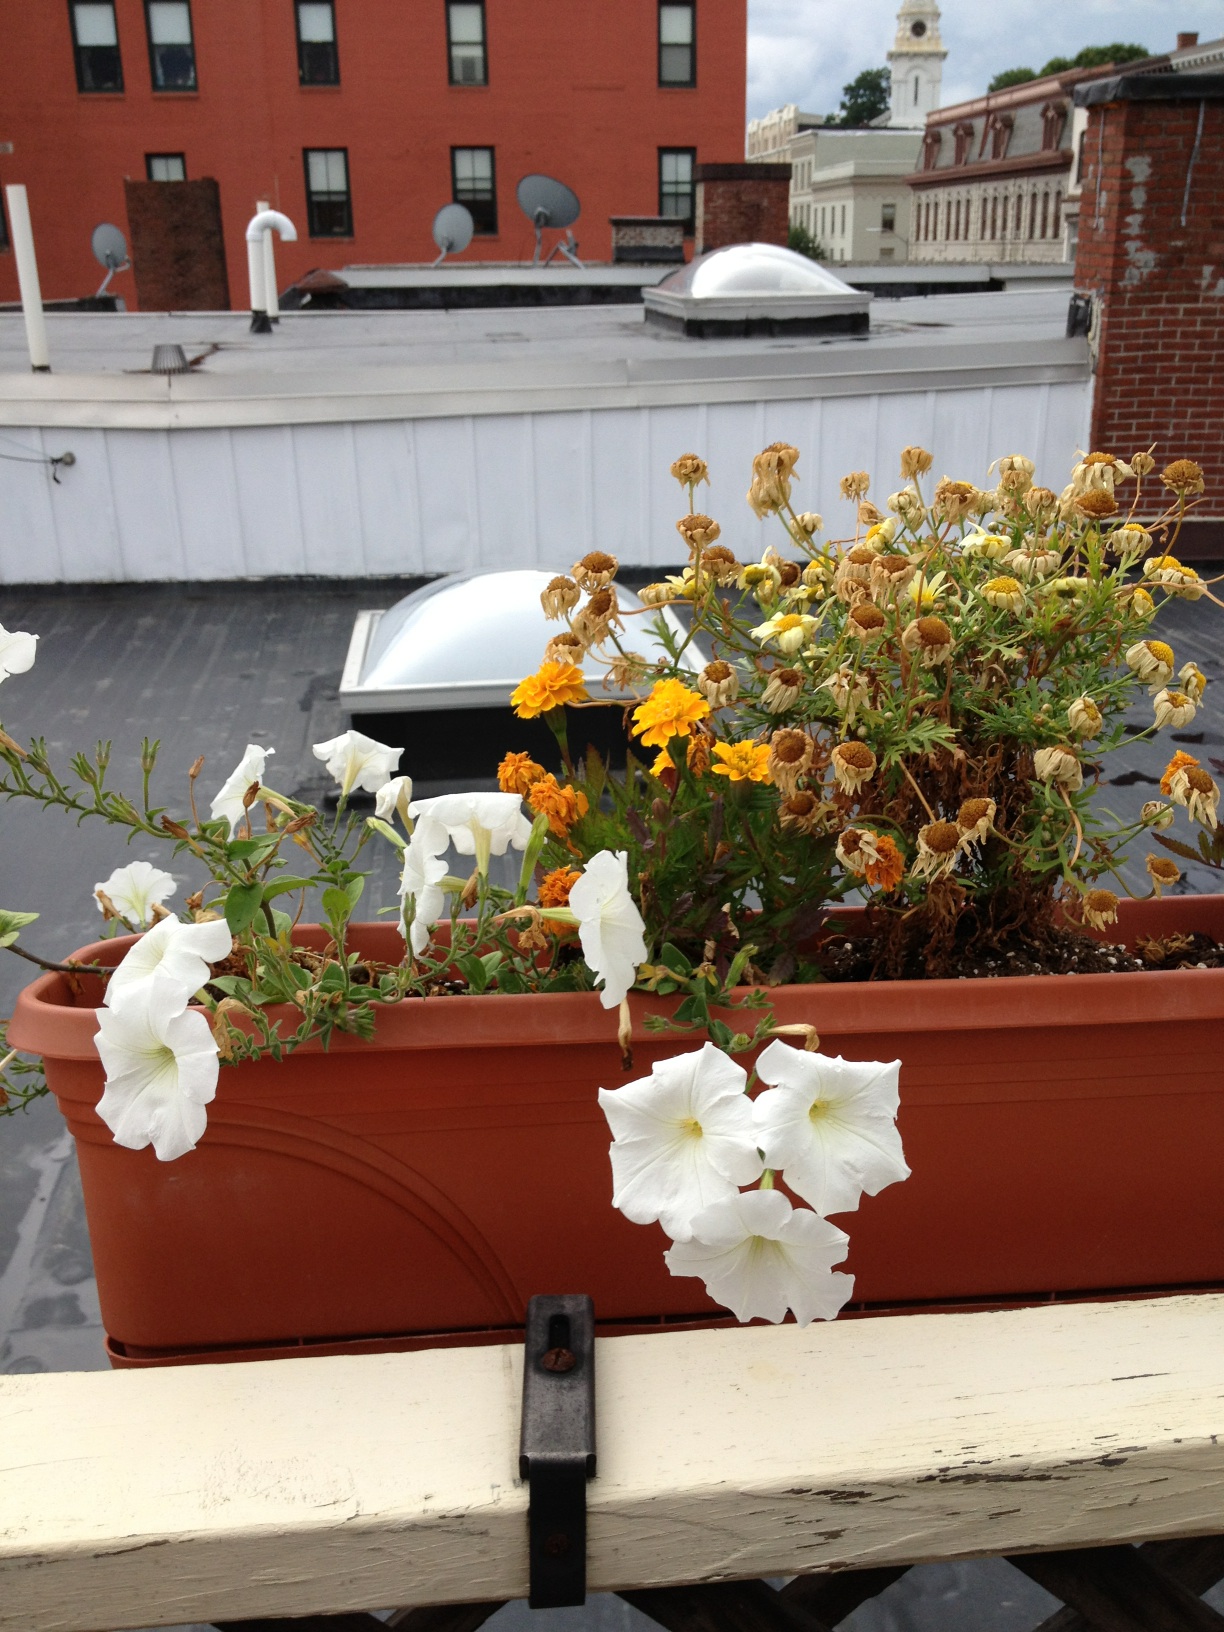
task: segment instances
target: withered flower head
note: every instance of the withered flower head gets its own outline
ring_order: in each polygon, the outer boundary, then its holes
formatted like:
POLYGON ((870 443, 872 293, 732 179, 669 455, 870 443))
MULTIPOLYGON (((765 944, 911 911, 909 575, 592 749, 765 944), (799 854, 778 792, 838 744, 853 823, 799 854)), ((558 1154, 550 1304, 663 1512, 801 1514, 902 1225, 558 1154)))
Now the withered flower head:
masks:
POLYGON ((890 495, 886 501, 888 510, 908 522, 917 523, 925 515, 925 506, 920 494, 913 487, 906 487, 890 495))
POLYGON ((1150 854, 1145 859, 1145 866, 1152 880, 1155 895, 1159 900, 1163 888, 1177 883, 1181 877, 1181 871, 1171 859, 1150 854))
POLYGON ((917 854, 911 869, 911 876, 934 879, 946 875, 954 869, 963 841, 958 823, 944 821, 935 821, 922 827, 917 834, 917 854))
POLYGON ((570 631, 563 631, 552 637, 545 649, 544 661, 580 665, 585 652, 585 648, 579 636, 570 631))
POLYGON ((1205 492, 1205 482, 1203 469, 1196 462, 1188 459, 1179 459, 1170 463, 1161 474, 1161 482, 1178 496, 1183 498, 1193 494, 1201 494, 1205 492))
POLYGON ((719 523, 708 516, 698 513, 688 515, 677 521, 676 528, 691 549, 698 549, 714 543, 722 533, 719 523))
POLYGON ((1035 468, 1033 461, 1023 455, 1015 454, 999 458, 989 469, 993 470, 996 464, 1000 472, 999 485, 1004 492, 1015 494, 1022 494, 1028 491, 1031 486, 1035 468))
POLYGON ((932 507, 933 512, 942 522, 957 523, 972 513, 980 492, 974 484, 962 481, 955 481, 945 476, 936 486, 932 507))
POLYGON ((1141 808, 1140 817, 1146 826, 1158 831, 1163 831, 1172 825, 1175 819, 1175 813, 1172 807, 1160 800, 1146 801, 1141 808))
POLYGON ((619 563, 615 557, 605 552, 596 550, 588 553, 572 568, 572 575, 577 584, 588 593, 601 589, 610 584, 619 568, 619 563))
POLYGON ((851 607, 847 618, 846 629, 853 635, 865 640, 879 636, 886 627, 887 621, 885 614, 870 600, 863 600, 851 607))
POLYGON ((1112 890, 1097 888, 1086 892, 1081 903, 1084 923, 1092 928, 1103 930, 1117 921, 1119 898, 1112 890))
POLYGON ((780 560, 777 564, 777 570, 782 588, 792 588, 800 582, 802 570, 799 564, 792 561, 780 560))
POLYGON ((864 499, 859 504, 857 510, 857 518, 860 525, 870 528, 878 524, 884 520, 884 515, 871 500, 864 499))
POLYGON ((1089 488, 1074 499, 1074 507, 1077 513, 1088 519, 1103 519, 1118 512, 1119 506, 1111 493, 1102 488, 1089 488))
POLYGON ((913 620, 902 633, 902 644, 905 650, 918 656, 923 666, 932 667, 947 660, 951 655, 953 648, 952 630, 942 618, 930 614, 913 620))
POLYGON ((801 694, 803 683, 802 671, 785 667, 773 669, 761 698, 762 706, 771 713, 782 713, 792 708, 801 694))
POLYGON ((861 499, 868 493, 870 485, 870 478, 869 473, 862 471, 850 473, 842 478, 839 485, 841 496, 845 499, 853 501, 861 499))
POLYGON ((782 800, 779 809, 780 822, 783 828, 810 834, 822 826, 833 808, 810 790, 800 789, 782 800))
POLYGON ((811 512, 802 512, 795 517, 795 522, 801 533, 806 537, 811 537, 823 529, 823 519, 819 514, 811 512))
POLYGON ((836 782, 843 793, 853 796, 874 776, 877 764, 876 757, 871 749, 863 742, 851 739, 837 744, 831 752, 830 760, 836 782))
POLYGON ((702 551, 701 568, 706 575, 712 578, 719 587, 729 587, 735 584, 740 572, 740 565, 731 551, 724 546, 715 545, 702 551))
POLYGON ((1137 477, 1142 477, 1151 473, 1155 468, 1156 462, 1150 451, 1141 451, 1132 455, 1129 464, 1137 477))
POLYGON ((930 470, 933 461, 931 453, 919 446, 908 446, 902 449, 900 459, 900 476, 906 481, 924 474, 930 470))
POLYGON ((558 619, 575 606, 579 601, 581 592, 578 586, 571 578, 561 575, 552 578, 541 593, 541 603, 546 616, 550 619, 558 619))
POLYGON ((1051 783, 1067 791, 1076 791, 1083 786, 1082 766, 1072 748, 1060 745, 1037 750, 1033 756, 1035 776, 1040 780, 1051 783))
POLYGON ((1059 500, 1058 495, 1048 488, 1040 486, 1031 486, 1025 495, 1025 505, 1033 519, 1040 522, 1050 521, 1057 512, 1059 500))
POLYGON ((735 701, 739 693, 739 680, 735 669, 724 660, 715 660, 705 666, 697 679, 697 687, 706 698, 712 709, 720 708, 735 701))
POLYGON ((606 639, 612 627, 621 625, 615 589, 609 585, 596 591, 573 618, 573 631, 589 646, 599 644, 606 639))
POLYGON ((709 483, 708 466, 701 458, 689 452, 677 459, 670 467, 670 473, 683 486, 694 486, 702 482, 709 483))
POLYGON ((769 742, 769 770, 772 781, 786 794, 795 792, 802 777, 811 769, 815 747, 807 732, 792 728, 783 728, 773 732, 769 742))
POLYGON ((791 479, 799 454, 798 450, 789 444, 779 442, 771 445, 754 458, 752 484, 747 496, 750 505, 759 517, 778 511, 790 502, 791 479))
POLYGON ((997 811, 996 802, 991 798, 978 797, 965 800, 961 805, 957 815, 956 822, 962 836, 962 844, 966 847, 983 842, 992 828, 997 811))

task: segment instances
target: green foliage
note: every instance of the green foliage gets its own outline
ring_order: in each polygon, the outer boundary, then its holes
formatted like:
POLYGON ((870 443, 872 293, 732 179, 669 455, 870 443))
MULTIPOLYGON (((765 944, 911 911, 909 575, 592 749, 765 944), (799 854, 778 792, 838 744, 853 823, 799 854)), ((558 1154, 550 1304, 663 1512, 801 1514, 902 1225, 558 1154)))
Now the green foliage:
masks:
POLYGON ((825 246, 801 223, 791 223, 788 232, 788 248, 817 262, 830 259, 829 253, 825 246))
POLYGON ((1100 67, 1109 64, 1120 65, 1145 59, 1151 54, 1146 48, 1137 44, 1116 42, 1108 45, 1083 47, 1074 57, 1056 56, 1048 60, 1038 72, 1026 67, 1016 67, 997 73, 987 86, 988 94, 1044 76, 1065 73, 1078 69, 1100 67))
POLYGON ((867 126, 875 119, 887 114, 890 110, 891 74, 887 66, 863 70, 854 80, 843 86, 842 97, 838 112, 827 121, 830 126, 847 128, 867 126))

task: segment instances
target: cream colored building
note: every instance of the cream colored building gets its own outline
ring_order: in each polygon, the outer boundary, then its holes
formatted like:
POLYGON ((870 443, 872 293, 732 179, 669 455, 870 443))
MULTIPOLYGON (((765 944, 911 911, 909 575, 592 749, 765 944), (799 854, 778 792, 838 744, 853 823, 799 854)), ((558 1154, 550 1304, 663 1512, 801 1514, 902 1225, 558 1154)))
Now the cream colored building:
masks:
POLYGON ((791 225, 802 225, 820 243, 829 262, 885 262, 906 260, 910 228, 911 189, 908 183, 922 143, 922 131, 886 128, 847 129, 820 127, 795 134, 788 143, 787 156, 792 166, 790 209, 791 225))
POLYGON ((789 155, 789 143, 800 132, 819 127, 825 122, 825 116, 801 112, 795 104, 788 104, 757 119, 748 122, 746 135, 745 154, 748 161, 771 162, 787 162, 789 155))

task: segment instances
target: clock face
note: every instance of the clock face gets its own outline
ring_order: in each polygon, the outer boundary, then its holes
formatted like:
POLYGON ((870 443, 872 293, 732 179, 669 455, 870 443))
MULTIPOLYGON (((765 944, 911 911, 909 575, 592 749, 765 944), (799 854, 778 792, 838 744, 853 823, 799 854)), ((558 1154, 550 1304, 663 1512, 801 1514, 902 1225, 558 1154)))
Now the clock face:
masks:
POLYGON ((911 35, 916 38, 920 38, 925 35, 927 26, 925 22, 921 20, 917 20, 911 24, 911 35))

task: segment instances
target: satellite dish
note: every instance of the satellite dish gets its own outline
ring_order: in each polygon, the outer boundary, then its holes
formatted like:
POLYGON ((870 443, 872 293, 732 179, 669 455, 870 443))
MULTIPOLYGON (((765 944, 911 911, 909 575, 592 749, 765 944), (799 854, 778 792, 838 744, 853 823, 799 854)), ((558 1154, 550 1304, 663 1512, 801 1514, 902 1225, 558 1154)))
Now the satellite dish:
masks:
POLYGON ((106 271, 106 275, 97 292, 99 296, 104 294, 114 273, 125 269, 130 265, 126 240, 122 231, 111 223, 104 222, 96 226, 91 237, 91 246, 94 256, 106 271))
POLYGON ((470 245, 474 231, 474 220, 469 210, 463 204, 451 203, 442 207, 435 216, 432 227, 432 236, 440 252, 433 265, 438 265, 448 254, 460 253, 470 245))
MULTIPOLYGON (((536 244, 533 265, 540 264, 544 228, 567 229, 579 218, 580 204, 577 195, 567 186, 551 177, 539 174, 530 174, 520 179, 516 191, 518 203, 535 228, 536 244)), ((557 243, 543 262, 546 266, 557 253, 562 254, 577 266, 583 266, 576 254, 576 245, 572 232, 566 231, 566 239, 557 243)))

